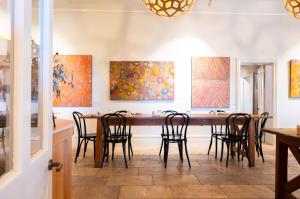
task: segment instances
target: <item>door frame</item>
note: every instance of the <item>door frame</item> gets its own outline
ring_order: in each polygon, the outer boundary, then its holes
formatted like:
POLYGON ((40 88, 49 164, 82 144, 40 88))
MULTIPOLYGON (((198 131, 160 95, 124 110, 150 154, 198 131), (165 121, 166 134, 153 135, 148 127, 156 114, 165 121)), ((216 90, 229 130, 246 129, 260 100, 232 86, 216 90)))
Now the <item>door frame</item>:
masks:
POLYGON ((241 90, 240 78, 242 77, 241 74, 241 66, 243 65, 250 64, 254 64, 252 63, 259 65, 272 64, 273 66, 273 116, 273 126, 274 128, 277 127, 277 80, 277 59, 236 59, 236 79, 235 81, 237 86, 236 89, 236 111, 238 112, 242 110, 241 103, 242 96, 240 95, 242 94, 241 90))
POLYGON ((52 139, 53 135, 52 114, 52 101, 50 93, 52 93, 52 74, 51 70, 52 56, 53 51, 52 46, 53 0, 40 0, 40 11, 41 55, 40 63, 42 72, 40 76, 42 79, 40 92, 41 92, 39 105, 41 109, 39 111, 41 123, 40 127, 43 132, 42 142, 43 141, 42 149, 35 154, 31 156, 31 120, 31 80, 31 32, 32 0, 27 0, 19 1, 15 0, 11 0, 12 4, 11 13, 12 18, 11 22, 12 30, 11 36, 13 44, 12 83, 12 98, 11 102, 12 108, 12 119, 11 123, 13 135, 13 169, 9 172, 0 178, 0 198, 8 198, 12 199, 19 198, 27 198, 50 199, 52 196, 52 172, 47 170, 48 161, 51 157, 52 153, 52 139), (34 180, 31 179, 34 174, 34 180))

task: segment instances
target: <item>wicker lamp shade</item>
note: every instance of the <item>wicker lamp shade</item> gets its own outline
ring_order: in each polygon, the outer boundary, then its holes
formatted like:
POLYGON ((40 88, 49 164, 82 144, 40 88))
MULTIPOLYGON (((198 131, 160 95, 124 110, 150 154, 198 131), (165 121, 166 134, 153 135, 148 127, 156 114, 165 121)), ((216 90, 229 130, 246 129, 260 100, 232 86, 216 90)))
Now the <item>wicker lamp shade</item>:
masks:
POLYGON ((284 0, 286 10, 293 16, 296 18, 300 19, 300 0, 284 0))
POLYGON ((166 17, 172 17, 181 15, 189 10, 193 4, 194 4, 195 0, 143 0, 148 9, 149 9, 154 13, 159 16, 166 17))

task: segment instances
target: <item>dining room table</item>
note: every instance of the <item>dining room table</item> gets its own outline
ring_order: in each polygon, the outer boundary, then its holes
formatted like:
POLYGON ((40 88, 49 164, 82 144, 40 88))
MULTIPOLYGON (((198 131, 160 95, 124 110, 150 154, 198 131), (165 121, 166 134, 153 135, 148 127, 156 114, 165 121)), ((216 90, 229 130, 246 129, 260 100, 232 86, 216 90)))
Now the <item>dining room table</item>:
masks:
POLYGON ((295 198, 292 193, 300 188, 300 174, 288 181, 288 151, 290 150, 292 154, 300 165, 300 128, 298 133, 296 128, 266 128, 262 130, 265 132, 276 135, 276 150, 275 183, 275 199, 282 199, 295 198))
MULTIPOLYGON (((127 125, 134 126, 161 126, 165 124, 165 117, 168 115, 156 114, 138 114, 140 113, 132 114, 126 114, 126 119, 127 125)), ((190 120, 189 125, 196 126, 201 126, 222 125, 226 125, 226 119, 229 114, 219 113, 214 113, 212 114, 189 114, 190 120)), ((104 114, 99 113, 97 114, 88 114, 81 117, 87 119, 96 119, 97 121, 96 137, 95 160, 95 167, 100 168, 102 158, 103 154, 103 128, 101 118, 104 114)), ((251 120, 249 125, 248 136, 249 167, 255 166, 255 145, 256 125, 256 121, 262 118, 272 118, 271 116, 251 115, 251 120)))

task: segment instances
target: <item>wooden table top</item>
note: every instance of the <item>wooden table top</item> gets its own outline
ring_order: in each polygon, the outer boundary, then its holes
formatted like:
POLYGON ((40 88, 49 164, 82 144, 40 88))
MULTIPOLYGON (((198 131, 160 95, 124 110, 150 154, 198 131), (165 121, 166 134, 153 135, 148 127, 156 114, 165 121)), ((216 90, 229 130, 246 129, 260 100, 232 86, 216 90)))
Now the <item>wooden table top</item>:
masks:
POLYGON ((263 131, 268 133, 278 135, 282 135, 295 138, 300 140, 300 133, 298 136, 297 133, 297 129, 295 128, 266 128, 264 129, 263 130, 263 131))
POLYGON ((74 126, 74 122, 71 120, 58 119, 54 122, 56 122, 56 126, 53 130, 54 135, 56 133, 58 133, 65 130, 69 128, 73 128, 74 126))
MULTIPOLYGON (((226 114, 222 113, 223 114, 191 114, 189 115, 191 119, 223 119, 227 118, 230 114, 226 114)), ((128 117, 126 118, 130 118, 134 119, 137 118, 146 119, 163 118, 164 118, 168 115, 166 114, 161 115, 143 114, 129 114, 124 116, 128 117)), ((86 114, 88 115, 84 115, 82 118, 90 119, 95 118, 101 118, 104 114, 97 115, 95 114, 86 114)), ((268 118, 272 118, 272 116, 250 115, 253 119, 268 118)))

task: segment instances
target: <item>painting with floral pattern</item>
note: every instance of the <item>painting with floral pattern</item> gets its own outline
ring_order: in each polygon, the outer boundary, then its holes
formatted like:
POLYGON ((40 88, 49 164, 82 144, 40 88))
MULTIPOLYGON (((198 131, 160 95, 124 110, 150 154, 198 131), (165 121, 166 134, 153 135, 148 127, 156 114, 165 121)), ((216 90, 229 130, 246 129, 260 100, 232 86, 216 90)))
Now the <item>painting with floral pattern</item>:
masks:
POLYGON ((229 107, 230 95, 230 57, 193 57, 192 60, 192 108, 225 108, 229 107))
POLYGON ((54 57, 53 76, 53 106, 80 106, 84 107, 88 106, 92 106, 92 55, 60 55, 56 54, 54 57))
POLYGON ((295 98, 299 98, 300 96, 300 60, 291 60, 290 65, 290 97, 295 98))
POLYGON ((174 62, 158 61, 110 61, 110 99, 113 100, 174 100, 174 62))

